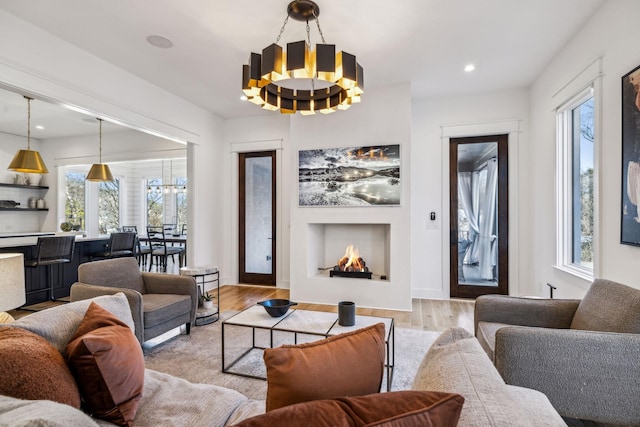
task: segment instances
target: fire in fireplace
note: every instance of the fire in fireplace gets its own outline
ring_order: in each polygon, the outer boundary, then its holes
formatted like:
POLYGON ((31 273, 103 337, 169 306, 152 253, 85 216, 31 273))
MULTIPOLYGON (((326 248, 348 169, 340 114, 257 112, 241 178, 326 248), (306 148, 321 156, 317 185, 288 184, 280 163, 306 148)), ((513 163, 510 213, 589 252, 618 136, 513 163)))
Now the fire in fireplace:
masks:
POLYGON ((348 245, 345 254, 337 263, 330 272, 330 277, 338 276, 340 277, 363 278, 372 279, 372 272, 370 272, 365 262, 360 255, 358 249, 352 245, 348 245))

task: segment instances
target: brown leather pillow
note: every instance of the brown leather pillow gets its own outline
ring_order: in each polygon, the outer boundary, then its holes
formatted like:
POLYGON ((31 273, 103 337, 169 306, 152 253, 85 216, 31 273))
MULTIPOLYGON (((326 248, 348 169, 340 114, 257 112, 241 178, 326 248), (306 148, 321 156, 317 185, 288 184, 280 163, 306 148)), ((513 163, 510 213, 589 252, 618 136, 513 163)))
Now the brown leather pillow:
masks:
POLYGON ((60 352, 41 336, 18 327, 0 327, 0 394, 21 399, 34 400, 50 400, 69 405, 77 409, 80 409, 80 394, 76 382, 60 352))
POLYGON ((67 346, 69 365, 76 378, 86 409, 94 416, 119 425, 132 425, 143 390, 145 368, 142 350, 139 343, 130 328, 106 310, 92 301, 76 333, 67 346))
POLYGON ((388 393, 378 393, 365 396, 340 398, 329 400, 319 400, 286 406, 245 420, 236 425, 240 427, 256 427, 280 425, 290 427, 307 427, 311 425, 315 427, 409 427, 413 426, 420 427, 439 426, 453 427, 457 424, 464 401, 463 397, 457 394, 428 391, 400 391, 388 393))
POLYGON ((286 345, 276 348, 265 350, 264 357, 267 373, 267 386, 266 410, 270 411, 284 406, 307 401, 345 396, 359 396, 379 392, 381 387, 385 357, 385 328, 383 323, 378 324, 310 343, 295 345, 286 345))

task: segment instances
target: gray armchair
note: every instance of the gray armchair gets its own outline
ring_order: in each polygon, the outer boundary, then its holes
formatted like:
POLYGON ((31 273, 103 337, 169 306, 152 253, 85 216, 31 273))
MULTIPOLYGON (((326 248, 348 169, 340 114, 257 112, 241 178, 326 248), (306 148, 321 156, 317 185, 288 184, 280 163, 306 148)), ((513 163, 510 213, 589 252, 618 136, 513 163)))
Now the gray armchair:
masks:
POLYGON ((186 325, 186 331, 188 335, 195 319, 198 301, 197 287, 193 277, 158 273, 141 272, 135 258, 127 257, 81 264, 78 269, 78 281, 71 286, 71 301, 88 299, 101 295, 107 295, 123 292, 126 296, 130 305, 135 326, 135 334, 141 344, 146 341, 182 325, 186 325))
POLYGON ((607 280, 596 279, 582 300, 531 299, 491 295, 478 297, 475 307, 475 335, 504 379, 506 383, 538 390, 544 393, 562 416, 608 423, 640 425, 640 290, 607 280))

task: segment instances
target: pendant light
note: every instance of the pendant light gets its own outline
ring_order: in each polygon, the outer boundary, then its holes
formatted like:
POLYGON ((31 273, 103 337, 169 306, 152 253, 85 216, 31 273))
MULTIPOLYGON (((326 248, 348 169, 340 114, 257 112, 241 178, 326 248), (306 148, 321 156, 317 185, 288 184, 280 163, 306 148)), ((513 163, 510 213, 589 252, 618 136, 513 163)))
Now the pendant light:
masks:
POLYGON ((30 103, 32 98, 25 96, 23 97, 27 100, 28 108, 28 127, 27 134, 28 150, 19 150, 17 154, 14 157, 8 168, 8 170, 25 173, 31 173, 44 174, 49 172, 38 151, 30 150, 30 126, 31 116, 30 103))
POLYGON ((101 157, 102 151, 102 119, 98 118, 99 124, 100 133, 99 146, 99 164, 93 164, 86 178, 87 181, 94 181, 99 182, 110 181, 114 181, 114 178, 112 174, 108 165, 102 163, 101 157))

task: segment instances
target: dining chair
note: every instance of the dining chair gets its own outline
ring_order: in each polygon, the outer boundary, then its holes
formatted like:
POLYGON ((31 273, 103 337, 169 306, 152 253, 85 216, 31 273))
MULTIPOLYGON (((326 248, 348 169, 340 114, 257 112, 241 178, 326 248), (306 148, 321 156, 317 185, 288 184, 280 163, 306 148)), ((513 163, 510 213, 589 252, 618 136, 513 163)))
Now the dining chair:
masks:
POLYGON ((129 226, 122 226, 122 232, 132 232, 136 233, 135 242, 135 256, 138 262, 138 266, 146 267, 148 258, 151 253, 151 246, 141 244, 137 231, 137 226, 133 225, 129 226))
POLYGON ((151 248, 151 260, 149 266, 149 272, 152 269, 155 259, 159 269, 166 272, 168 257, 171 256, 174 260, 173 256, 178 254, 179 267, 182 267, 183 254, 185 250, 185 247, 175 246, 170 246, 167 241, 165 232, 163 227, 153 227, 147 226, 147 235, 151 248))

